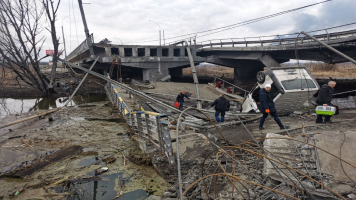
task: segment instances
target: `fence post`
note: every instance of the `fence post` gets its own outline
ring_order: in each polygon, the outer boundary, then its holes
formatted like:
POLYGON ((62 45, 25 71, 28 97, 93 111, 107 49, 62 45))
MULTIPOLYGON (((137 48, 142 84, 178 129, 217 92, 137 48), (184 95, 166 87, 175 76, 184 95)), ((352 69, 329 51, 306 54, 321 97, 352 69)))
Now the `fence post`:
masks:
POLYGON ((149 139, 152 140, 152 136, 151 138, 152 133, 150 127, 150 116, 147 114, 145 114, 145 119, 146 123, 147 133, 149 139))
POLYGON ((161 153, 162 152, 164 152, 164 147, 163 136, 160 123, 160 117, 158 116, 156 116, 156 130, 158 135, 159 141, 159 145, 161 153))
POLYGON ((175 163, 175 159, 173 155, 173 150, 171 140, 170 134, 168 126, 168 123, 166 121, 162 120, 161 123, 163 135, 165 145, 164 143, 164 145, 165 153, 168 158, 169 164, 172 165, 175 163))

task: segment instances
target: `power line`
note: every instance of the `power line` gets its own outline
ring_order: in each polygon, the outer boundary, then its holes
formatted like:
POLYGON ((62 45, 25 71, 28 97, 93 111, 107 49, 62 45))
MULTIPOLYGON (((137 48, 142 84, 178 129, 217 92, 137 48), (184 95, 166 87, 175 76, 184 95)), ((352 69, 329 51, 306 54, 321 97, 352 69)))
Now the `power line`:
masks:
MULTIPOLYGON (((237 23, 226 26, 221 27, 193 33, 176 36, 174 37, 166 38, 166 40, 173 39, 186 36, 195 35, 201 33, 211 32, 212 31, 219 30, 221 31, 218 31, 197 37, 202 37, 216 33, 232 29, 232 28, 236 28, 241 26, 253 23, 267 19, 274 17, 292 12, 313 6, 331 1, 333 0, 326 0, 321 2, 320 2, 304 6, 288 10, 280 12, 265 16, 249 20, 242 22, 237 23), (222 29, 224 30, 220 30, 220 29, 222 29)), ((148 41, 132 42, 129 43, 141 43, 157 41, 159 40, 146 40, 148 41)))

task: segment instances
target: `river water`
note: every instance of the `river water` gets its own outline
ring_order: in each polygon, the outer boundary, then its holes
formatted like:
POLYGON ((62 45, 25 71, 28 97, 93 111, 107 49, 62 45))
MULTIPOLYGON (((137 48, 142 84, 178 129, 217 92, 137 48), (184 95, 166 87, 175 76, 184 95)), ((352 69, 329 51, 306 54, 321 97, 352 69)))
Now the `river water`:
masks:
MULTIPOLYGON (((45 97, 43 98, 35 98, 37 99, 29 98, 18 99, 12 98, 0 98, 0 118, 3 118, 9 115, 19 114, 28 112, 32 111, 43 110, 48 110, 58 108, 63 106, 67 101, 69 97, 45 97)), ((74 97, 68 105, 68 106, 72 106, 79 105, 85 103, 104 101, 106 100, 106 95, 100 94, 89 94, 85 95, 79 95, 74 97)))

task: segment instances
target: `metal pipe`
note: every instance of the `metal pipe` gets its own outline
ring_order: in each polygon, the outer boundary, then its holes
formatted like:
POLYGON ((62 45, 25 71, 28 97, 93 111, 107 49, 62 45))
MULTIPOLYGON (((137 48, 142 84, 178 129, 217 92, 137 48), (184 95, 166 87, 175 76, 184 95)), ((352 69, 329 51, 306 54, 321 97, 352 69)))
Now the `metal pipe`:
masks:
POLYGON ((353 63, 356 64, 356 61, 350 57, 337 50, 329 45, 319 40, 312 36, 307 33, 306 33, 303 31, 301 31, 301 33, 307 36, 320 44, 337 54, 343 57, 353 63))

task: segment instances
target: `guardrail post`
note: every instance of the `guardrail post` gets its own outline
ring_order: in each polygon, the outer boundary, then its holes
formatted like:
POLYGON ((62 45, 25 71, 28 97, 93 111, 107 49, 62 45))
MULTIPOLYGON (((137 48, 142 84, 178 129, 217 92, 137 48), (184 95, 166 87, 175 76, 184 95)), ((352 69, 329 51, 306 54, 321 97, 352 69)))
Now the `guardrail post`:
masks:
POLYGON ((136 96, 135 95, 131 95, 133 96, 132 100, 133 98, 133 104, 136 105, 136 96))
POLYGON ((130 114, 129 113, 125 115, 124 114, 126 121, 126 122, 129 126, 131 122, 130 123, 131 118, 130 120, 130 114))
POLYGON ((244 37, 246 47, 248 47, 247 41, 244 37))
POLYGON ((137 129, 138 135, 143 136, 143 130, 142 119, 141 114, 145 112, 139 111, 137 112, 136 113, 137 129))
POLYGON ((146 123, 147 133, 148 137, 152 140, 152 136, 151 138, 152 133, 150 127, 150 118, 148 114, 145 114, 145 119, 146 123))
POLYGON ((139 106, 139 110, 142 111, 142 107, 143 109, 141 101, 138 101, 139 106))
POLYGON ((221 47, 223 47, 221 39, 220 38, 221 47))
POLYGON ((160 124, 161 124, 162 128, 163 138, 165 144, 164 145, 164 151, 166 155, 168 158, 169 164, 172 165, 175 163, 175 159, 173 155, 173 150, 171 140, 168 124, 166 121, 162 120, 160 124))
POLYGON ((234 47, 234 43, 233 39, 231 39, 232 41, 232 47, 234 47))
POLYGON ((136 126, 135 122, 135 118, 134 114, 130 114, 130 120, 131 124, 128 125, 135 127, 133 126, 136 126))
POLYGON ((160 122, 160 119, 158 115, 156 118, 156 130, 158 135, 159 143, 160 151, 163 152, 164 152, 164 145, 162 133, 160 122))

